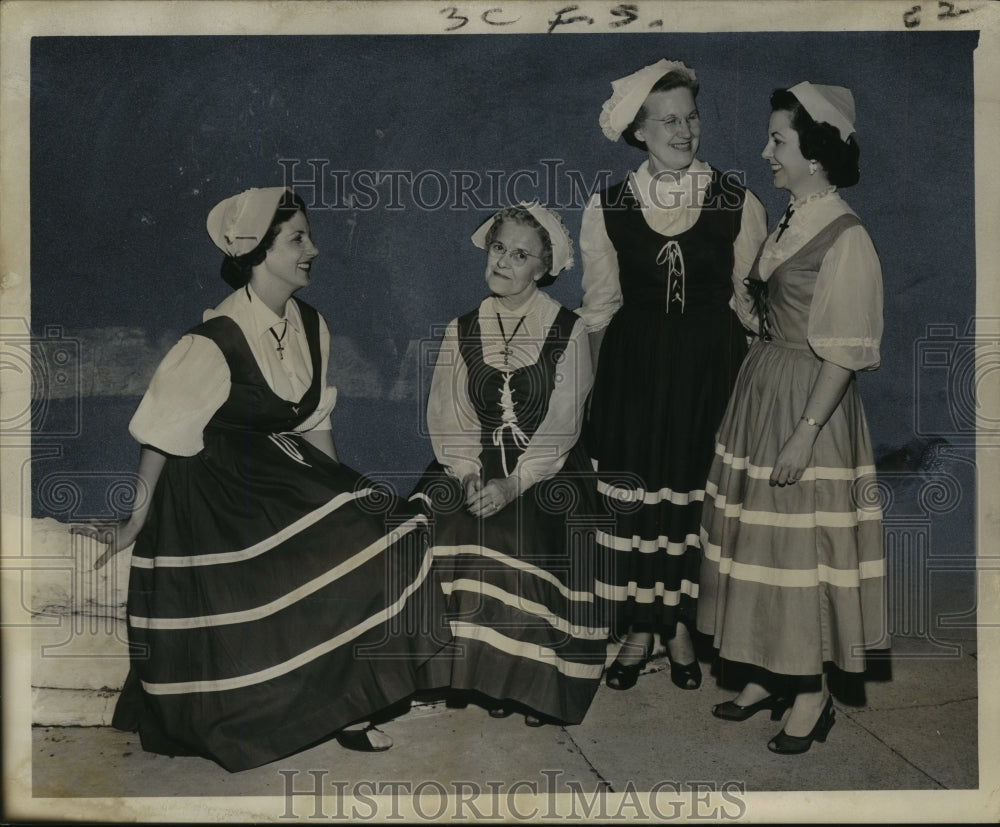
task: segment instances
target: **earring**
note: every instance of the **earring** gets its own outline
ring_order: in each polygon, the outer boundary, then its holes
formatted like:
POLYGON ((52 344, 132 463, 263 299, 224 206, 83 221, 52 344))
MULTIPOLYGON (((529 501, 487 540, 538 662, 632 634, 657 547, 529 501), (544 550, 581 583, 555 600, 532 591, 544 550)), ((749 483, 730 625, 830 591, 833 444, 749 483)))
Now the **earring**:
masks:
POLYGON ((817 165, 815 161, 809 161, 809 174, 814 175, 817 170, 817 165))

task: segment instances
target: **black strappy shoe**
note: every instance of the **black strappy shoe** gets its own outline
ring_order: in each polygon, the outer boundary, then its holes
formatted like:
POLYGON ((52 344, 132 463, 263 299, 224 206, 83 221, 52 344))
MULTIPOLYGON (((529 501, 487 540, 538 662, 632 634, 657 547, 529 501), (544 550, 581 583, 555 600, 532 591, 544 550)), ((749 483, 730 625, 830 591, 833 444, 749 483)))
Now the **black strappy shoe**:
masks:
POLYGON ((694 690, 699 688, 702 682, 702 674, 699 662, 696 660, 689 664, 683 665, 671 661, 670 666, 671 680, 677 687, 687 690, 694 690))
POLYGON ((832 702, 832 697, 828 697, 824 708, 810 733, 803 737, 791 736, 786 733, 784 729, 768 743, 768 749, 777 754, 801 754, 807 752, 814 741, 825 742, 827 736, 835 721, 835 712, 832 702))
POLYGON ((740 722, 748 719, 758 712, 766 709, 771 711, 771 721, 779 721, 791 703, 788 699, 775 695, 770 695, 755 703, 744 706, 739 705, 732 701, 728 701, 715 705, 712 709, 713 716, 728 721, 740 722))
POLYGON ((350 750, 362 752, 378 752, 385 751, 391 748, 392 744, 381 746, 374 744, 369 737, 369 733, 374 730, 380 732, 372 723, 363 729, 357 730, 342 730, 335 735, 336 739, 341 746, 350 750))
POLYGON ((524 721, 526 726, 536 728, 548 725, 553 725, 562 726, 562 721, 540 713, 530 712, 525 714, 524 721))
POLYGON ((605 683, 609 688, 620 691, 631 689, 637 682, 639 674, 646 665, 649 657, 645 655, 636 664, 625 665, 616 659, 606 671, 605 683))
POLYGON ((508 717, 513 714, 513 708, 502 706, 496 706, 489 709, 488 713, 490 717, 500 719, 508 717))

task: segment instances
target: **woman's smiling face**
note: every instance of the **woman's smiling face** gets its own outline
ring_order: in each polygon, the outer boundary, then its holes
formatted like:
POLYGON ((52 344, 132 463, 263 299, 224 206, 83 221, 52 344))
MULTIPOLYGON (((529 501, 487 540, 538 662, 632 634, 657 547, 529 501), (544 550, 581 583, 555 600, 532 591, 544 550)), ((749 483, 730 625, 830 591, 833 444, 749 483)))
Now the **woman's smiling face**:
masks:
POLYGON ((799 144, 799 137, 791 122, 791 113, 784 110, 778 110, 771 113, 768 126, 768 141, 761 155, 771 165, 774 187, 788 190, 794 195, 810 182, 810 161, 802 155, 799 144))
POLYGON ((486 281, 492 293, 499 298, 504 305, 513 309, 527 301, 537 290, 536 282, 546 273, 546 267, 542 257, 544 245, 537 230, 530 226, 511 220, 504 220, 495 235, 487 253, 486 281), (514 250, 528 254, 523 264, 515 261, 514 250), (500 252, 501 246, 505 252, 500 252))
POLYGON ((685 87, 651 93, 642 105, 645 112, 641 126, 635 130, 635 137, 645 143, 650 158, 650 173, 685 170, 690 166, 699 148, 701 127, 698 110, 691 90, 685 87))
POLYGON ((263 270, 276 280, 283 283, 294 291, 308 285, 310 281, 310 270, 312 261, 319 253, 311 240, 309 223, 304 213, 300 211, 282 225, 262 265, 263 270))

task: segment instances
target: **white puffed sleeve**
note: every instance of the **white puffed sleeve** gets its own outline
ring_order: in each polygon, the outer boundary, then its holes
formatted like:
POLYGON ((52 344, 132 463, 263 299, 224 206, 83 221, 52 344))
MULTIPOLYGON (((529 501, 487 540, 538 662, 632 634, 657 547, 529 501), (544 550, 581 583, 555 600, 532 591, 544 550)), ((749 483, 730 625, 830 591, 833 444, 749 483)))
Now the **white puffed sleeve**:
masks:
POLYGON ((879 346, 883 328, 883 295, 880 261, 868 234, 861 225, 844 230, 827 253, 821 265, 810 310, 807 333, 809 344, 819 357, 850 370, 876 369, 880 362, 879 346))
POLYGON ((742 325, 755 334, 758 330, 759 325, 748 289, 743 280, 748 276, 758 253, 767 236, 766 211, 757 197, 747 188, 742 212, 740 231, 734 243, 734 268, 732 276, 734 292, 729 305, 736 313, 742 325))
POLYGON ((203 336, 187 334, 172 348, 160 363, 142 400, 129 425, 129 431, 136 440, 168 454, 192 457, 203 449, 203 429, 230 394, 230 372, 224 356, 213 341, 203 336))
POLYGON ((460 480, 469 474, 481 472, 481 426, 468 393, 468 375, 467 368, 459 350, 457 320, 452 320, 445 331, 434 368, 427 409, 427 423, 435 456, 448 473, 460 480))
POLYGON ((620 284, 617 252, 607 233, 599 194, 595 194, 587 204, 582 217, 580 244, 583 272, 581 284, 584 294, 582 305, 576 312, 586 322, 587 333, 594 333, 606 327, 623 302, 620 284))
POLYGON ((337 388, 327 382, 329 370, 330 340, 330 332, 325 318, 319 313, 319 344, 321 352, 321 396, 315 412, 294 430, 304 432, 312 430, 332 430, 332 425, 330 416, 336 404, 337 398, 337 388))

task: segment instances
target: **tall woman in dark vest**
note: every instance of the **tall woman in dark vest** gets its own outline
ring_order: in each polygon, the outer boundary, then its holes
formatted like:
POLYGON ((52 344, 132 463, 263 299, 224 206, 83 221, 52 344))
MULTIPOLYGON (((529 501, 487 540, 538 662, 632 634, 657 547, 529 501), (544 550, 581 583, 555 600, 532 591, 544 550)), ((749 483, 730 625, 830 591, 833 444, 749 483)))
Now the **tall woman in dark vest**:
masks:
POLYGON ((559 217, 537 204, 519 204, 493 215, 473 236, 473 243, 486 250, 485 275, 490 294, 477 307, 449 323, 441 343, 429 396, 427 422, 437 462, 432 465, 417 492, 431 510, 435 563, 450 597, 449 611, 456 648, 451 666, 451 688, 471 693, 498 718, 521 710, 529 727, 549 722, 580 723, 590 705, 603 672, 608 632, 605 605, 594 593, 601 565, 591 541, 595 494, 588 458, 579 443, 584 407, 593 377, 583 321, 539 289, 572 264, 571 241, 559 217))
POLYGON ((133 543, 127 617, 134 662, 115 714, 116 727, 139 731, 144 749, 168 755, 203 755, 234 772, 270 762, 336 734, 343 745, 371 752, 388 748, 392 740, 375 728, 348 727, 436 682, 422 667, 448 638, 439 625, 444 606, 430 568, 425 516, 403 512, 337 459, 329 419, 337 391, 326 380, 331 335, 320 313, 292 295, 310 283, 316 251, 302 200, 286 188, 251 189, 220 202, 208 215, 208 234, 225 255, 221 275, 235 290, 174 346, 160 364, 129 428, 141 445, 138 498, 130 519, 101 534, 95 526, 76 529, 111 541, 97 565, 133 543))
POLYGON ((615 553, 615 574, 608 588, 619 607, 617 627, 624 644, 605 677, 609 688, 631 689, 650 654, 654 631, 666 642, 673 682, 682 689, 697 689, 702 678, 690 630, 694 628, 700 558, 699 531, 705 483, 714 452, 715 433, 746 349, 745 332, 731 306, 767 229, 764 208, 733 174, 720 172, 697 158, 702 125, 695 99, 700 89, 694 72, 679 61, 662 60, 612 83, 613 95, 604 105, 599 121, 606 136, 615 142, 621 135, 648 158, 621 182, 595 195, 585 209, 581 233, 584 299, 580 313, 586 321, 597 366, 587 433, 589 447, 599 474, 599 491, 607 523, 598 529, 598 543, 615 553))

